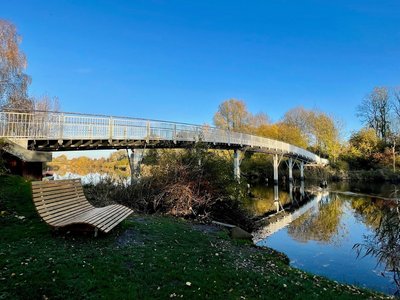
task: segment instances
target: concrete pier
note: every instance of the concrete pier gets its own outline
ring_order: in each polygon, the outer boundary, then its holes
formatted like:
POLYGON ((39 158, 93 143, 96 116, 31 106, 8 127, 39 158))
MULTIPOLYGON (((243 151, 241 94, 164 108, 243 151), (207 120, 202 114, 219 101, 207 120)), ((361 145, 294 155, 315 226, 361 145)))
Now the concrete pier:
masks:
POLYGON ((234 151, 234 177, 239 183, 240 179, 240 150, 236 149, 234 151))

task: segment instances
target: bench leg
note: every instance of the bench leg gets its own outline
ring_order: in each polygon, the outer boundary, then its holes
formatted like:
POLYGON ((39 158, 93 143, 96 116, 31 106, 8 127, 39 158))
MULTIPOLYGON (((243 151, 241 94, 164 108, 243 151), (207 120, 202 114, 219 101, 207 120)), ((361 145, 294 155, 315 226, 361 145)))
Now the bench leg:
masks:
POLYGON ((98 228, 95 228, 94 231, 94 237, 97 237, 98 233, 98 228))

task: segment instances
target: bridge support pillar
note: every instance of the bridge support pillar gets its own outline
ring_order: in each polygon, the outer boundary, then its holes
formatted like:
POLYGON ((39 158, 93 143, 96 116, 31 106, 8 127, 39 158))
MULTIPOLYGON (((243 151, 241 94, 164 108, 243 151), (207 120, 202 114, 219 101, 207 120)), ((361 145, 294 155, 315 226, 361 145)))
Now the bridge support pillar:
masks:
POLYGON ((240 150, 236 149, 234 151, 234 177, 239 183, 240 179, 240 150))
POLYGON ((274 202, 276 209, 277 212, 281 211, 280 210, 280 205, 281 207, 279 200, 279 189, 278 185, 274 185, 274 202))
POLYGON ((305 195, 305 188, 304 181, 305 180, 301 181, 300 189, 301 201, 305 195))
POLYGON ((141 161, 143 157, 143 150, 139 149, 131 149, 131 152, 128 158, 129 158, 129 162, 131 173, 131 180, 140 178, 140 167, 141 161))
POLYGON ((293 184, 291 181, 289 184, 289 198, 292 203, 294 198, 293 195, 293 184))
POLYGON ((279 159, 277 154, 274 154, 273 157, 273 164, 274 180, 274 185, 278 185, 278 173, 279 159))
POLYGON ((304 181, 304 163, 305 162, 301 161, 300 166, 300 180, 303 181, 304 181))
POLYGON ((291 158, 290 157, 288 161, 289 177, 289 183, 293 183, 293 159, 291 158))

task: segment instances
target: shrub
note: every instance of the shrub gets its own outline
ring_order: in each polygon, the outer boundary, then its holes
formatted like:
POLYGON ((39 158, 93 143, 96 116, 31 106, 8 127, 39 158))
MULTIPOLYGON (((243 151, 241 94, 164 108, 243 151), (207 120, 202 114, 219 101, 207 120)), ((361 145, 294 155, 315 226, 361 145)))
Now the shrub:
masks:
POLYGON ((161 150, 157 153, 151 152, 152 157, 158 160, 150 159, 151 164, 147 170, 147 175, 129 184, 121 180, 106 178, 96 185, 90 184, 85 186, 85 191, 89 200, 96 205, 106 205, 112 202, 123 204, 139 212, 150 213, 162 213, 177 216, 203 219, 212 216, 219 216, 220 214, 213 214, 214 210, 222 208, 220 203, 232 203, 226 206, 239 215, 245 214, 240 209, 238 204, 234 204, 244 193, 244 185, 240 185, 234 180, 232 162, 228 159, 220 156, 214 151, 208 149, 201 144, 197 144, 195 147, 182 150, 161 150))

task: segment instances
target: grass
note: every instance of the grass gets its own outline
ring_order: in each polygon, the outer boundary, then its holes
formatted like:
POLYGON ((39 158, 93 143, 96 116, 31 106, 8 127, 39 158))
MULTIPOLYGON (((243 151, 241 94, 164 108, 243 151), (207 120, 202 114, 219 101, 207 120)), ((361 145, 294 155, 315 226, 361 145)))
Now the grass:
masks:
POLYGON ((88 299, 92 298, 141 299, 187 298, 192 299, 311 299, 315 298, 332 299, 347 299, 384 298, 384 295, 342 284, 289 267, 287 257, 270 249, 261 249, 247 243, 230 240, 227 233, 210 226, 192 224, 186 221, 160 216, 134 216, 126 220, 109 234, 95 238, 91 235, 85 235, 74 233, 55 233, 39 219, 32 204, 29 182, 15 176, 1 176, 0 181, 0 299, 88 299))

